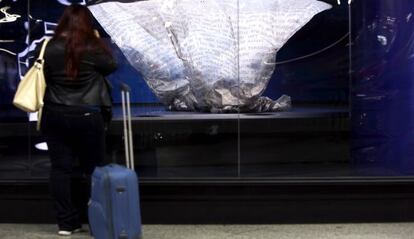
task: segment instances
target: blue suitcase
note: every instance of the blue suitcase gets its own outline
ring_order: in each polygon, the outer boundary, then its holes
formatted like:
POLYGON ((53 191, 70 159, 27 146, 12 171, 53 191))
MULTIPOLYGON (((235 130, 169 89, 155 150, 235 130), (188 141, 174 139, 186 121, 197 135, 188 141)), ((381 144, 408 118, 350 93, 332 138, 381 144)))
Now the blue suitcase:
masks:
POLYGON ((95 239, 139 239, 142 237, 139 194, 138 183, 138 179, 134 169, 134 165, 132 149, 132 141, 131 122, 129 96, 129 87, 123 84, 122 89, 122 101, 124 120, 124 138, 127 167, 121 166, 116 164, 112 164, 102 167, 97 167, 93 173, 92 178, 91 198, 88 207, 88 214, 91 233, 95 239))

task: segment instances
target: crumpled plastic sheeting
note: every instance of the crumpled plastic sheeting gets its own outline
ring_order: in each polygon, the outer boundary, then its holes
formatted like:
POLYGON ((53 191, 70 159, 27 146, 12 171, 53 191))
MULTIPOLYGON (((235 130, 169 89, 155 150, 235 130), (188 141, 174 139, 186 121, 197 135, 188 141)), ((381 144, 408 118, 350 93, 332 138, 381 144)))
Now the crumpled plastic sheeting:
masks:
POLYGON ((286 110, 290 108, 291 101, 289 96, 284 95, 275 101, 261 95, 264 91, 275 69, 276 53, 286 42, 316 14, 331 7, 329 4, 314 0, 263 0, 259 1, 243 0, 152 0, 128 3, 108 2, 90 6, 92 13, 122 51, 132 66, 142 74, 148 85, 162 103, 172 110, 219 112, 260 112, 286 110))

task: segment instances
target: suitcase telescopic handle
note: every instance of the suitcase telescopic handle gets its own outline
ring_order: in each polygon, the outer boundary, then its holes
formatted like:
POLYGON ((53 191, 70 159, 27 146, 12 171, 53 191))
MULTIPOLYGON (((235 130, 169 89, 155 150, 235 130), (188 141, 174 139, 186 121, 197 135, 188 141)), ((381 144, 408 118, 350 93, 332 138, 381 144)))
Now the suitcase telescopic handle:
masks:
POLYGON ((127 168, 129 168, 133 170, 135 169, 134 164, 133 143, 132 135, 131 116, 130 98, 130 94, 131 88, 126 84, 121 82, 120 86, 121 90, 122 104, 123 117, 124 139, 125 155, 127 168))

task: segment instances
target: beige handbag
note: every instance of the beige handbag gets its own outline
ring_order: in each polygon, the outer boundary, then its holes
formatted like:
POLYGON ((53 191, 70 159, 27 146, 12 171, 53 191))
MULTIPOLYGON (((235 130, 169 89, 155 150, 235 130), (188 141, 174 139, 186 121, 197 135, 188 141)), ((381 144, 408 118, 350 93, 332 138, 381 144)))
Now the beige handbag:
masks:
POLYGON ((26 112, 38 112, 38 119, 37 128, 39 131, 40 127, 41 111, 44 103, 43 100, 46 88, 46 84, 44 75, 43 71, 44 63, 44 54, 46 46, 49 40, 47 38, 43 43, 40 54, 38 58, 33 65, 25 75, 19 84, 13 100, 13 104, 20 109, 26 112))

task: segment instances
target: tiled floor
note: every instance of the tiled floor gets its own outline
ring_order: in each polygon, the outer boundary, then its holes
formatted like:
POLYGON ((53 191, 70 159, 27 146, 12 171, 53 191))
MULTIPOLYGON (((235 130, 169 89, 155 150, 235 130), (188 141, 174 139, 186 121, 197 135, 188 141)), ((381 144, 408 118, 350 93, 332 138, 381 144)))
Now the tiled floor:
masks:
MULTIPOLYGON (((143 238, 146 239, 303 239, 404 239, 414 239, 414 223, 389 223, 385 224, 329 224, 285 225, 143 225, 143 238)), ((56 228, 55 225, 0 224, 0 239, 42 239, 63 238, 55 235, 56 228)), ((64 238, 82 239, 91 238, 88 233, 80 233, 64 238)))

